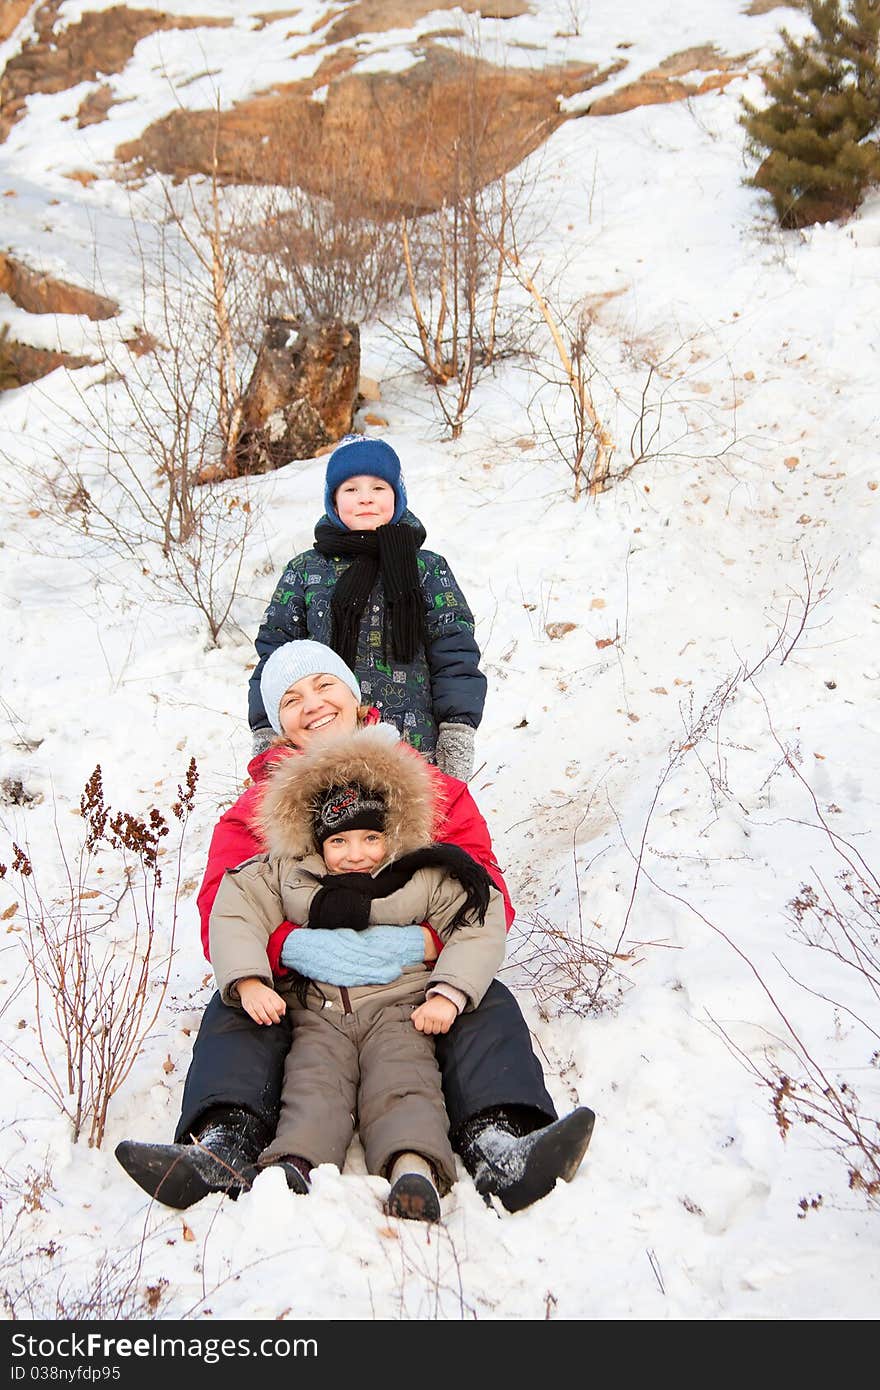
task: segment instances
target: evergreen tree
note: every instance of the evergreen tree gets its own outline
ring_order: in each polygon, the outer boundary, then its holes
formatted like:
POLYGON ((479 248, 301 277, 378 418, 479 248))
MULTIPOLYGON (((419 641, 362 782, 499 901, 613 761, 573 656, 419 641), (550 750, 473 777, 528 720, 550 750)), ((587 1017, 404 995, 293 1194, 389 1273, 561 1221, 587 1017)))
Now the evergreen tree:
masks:
POLYGON ((783 45, 772 68, 761 75, 770 104, 760 110, 744 99, 745 114, 740 118, 748 134, 749 151, 763 161, 749 184, 765 189, 771 195, 780 225, 791 229, 848 215, 857 207, 867 186, 880 180, 880 146, 874 138, 880 129, 880 0, 850 0, 845 14, 839 0, 806 0, 814 32, 801 41, 782 30, 783 45))

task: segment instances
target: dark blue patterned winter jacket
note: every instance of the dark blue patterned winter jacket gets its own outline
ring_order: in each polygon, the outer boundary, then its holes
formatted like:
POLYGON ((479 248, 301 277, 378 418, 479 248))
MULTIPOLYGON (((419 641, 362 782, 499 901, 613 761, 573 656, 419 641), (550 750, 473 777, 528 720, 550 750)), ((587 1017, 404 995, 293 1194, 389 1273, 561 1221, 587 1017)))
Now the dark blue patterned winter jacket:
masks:
MULTIPOLYGON (((419 549, 417 559, 425 605, 427 642, 411 664, 398 663, 385 649, 385 607, 381 573, 377 579, 361 620, 354 671, 360 683, 363 701, 378 708, 384 722, 395 724, 403 738, 429 758, 434 758, 439 723, 446 721, 479 727, 486 695, 486 679, 479 669, 480 652, 474 636, 474 618, 445 558, 433 552, 419 549)), ((306 638, 331 645, 331 598, 335 584, 351 562, 349 558, 324 556, 312 548, 289 561, 265 613, 255 643, 259 661, 251 677, 249 689, 249 720, 252 730, 270 727, 260 696, 260 675, 267 656, 285 642, 306 638)), ((407 510, 401 521, 419 527, 417 518, 407 510)))

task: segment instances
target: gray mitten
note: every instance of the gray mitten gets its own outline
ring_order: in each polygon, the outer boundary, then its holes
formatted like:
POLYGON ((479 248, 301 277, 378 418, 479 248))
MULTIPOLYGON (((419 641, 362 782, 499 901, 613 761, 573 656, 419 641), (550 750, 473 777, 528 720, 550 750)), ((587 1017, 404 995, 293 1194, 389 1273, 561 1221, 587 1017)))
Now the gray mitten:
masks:
POLYGON ((276 737, 274 730, 269 727, 253 730, 252 757, 256 757, 272 744, 276 737))
POLYGON ((458 723, 441 722, 435 755, 436 764, 442 772, 466 782, 473 773, 475 731, 470 725, 458 723))

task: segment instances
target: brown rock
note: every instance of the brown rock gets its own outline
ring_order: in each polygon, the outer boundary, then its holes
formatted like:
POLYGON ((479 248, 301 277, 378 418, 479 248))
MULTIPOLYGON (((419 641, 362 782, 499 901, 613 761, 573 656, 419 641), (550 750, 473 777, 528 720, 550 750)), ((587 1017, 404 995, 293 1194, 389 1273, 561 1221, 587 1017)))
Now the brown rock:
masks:
POLYGON ((96 365, 87 357, 80 357, 62 352, 33 347, 4 335, 0 335, 0 391, 20 387, 46 376, 60 366, 74 369, 87 365, 96 365))
POLYGON ((704 44, 675 53, 636 80, 593 102, 586 113, 591 116, 603 116, 619 114, 642 106, 670 103, 722 89, 735 78, 745 75, 744 68, 748 55, 727 57, 719 53, 712 44, 704 44), (698 82, 686 82, 679 80, 693 72, 701 72, 707 74, 698 82))
POLYGON ((8 295, 18 307, 35 314, 70 314, 85 315, 93 320, 104 320, 115 316, 120 310, 115 301, 86 289, 54 278, 47 274, 34 271, 11 255, 0 252, 0 290, 8 295))
POLYGON ((528 12, 530 6, 522 0, 356 0, 333 25, 325 37, 326 44, 336 43, 366 33, 385 32, 398 28, 409 29, 426 14, 447 9, 458 10, 468 14, 476 14, 486 18, 504 19, 517 17, 528 12))
POLYGON ((241 472, 265 472, 296 459, 311 458, 352 430, 357 394, 360 360, 359 330, 356 324, 333 320, 303 325, 278 317, 269 322, 243 402, 243 426, 235 462, 241 472))
POLYGON ((684 76, 696 71, 709 73, 718 72, 726 73, 743 67, 750 55, 726 56, 719 52, 714 44, 707 43, 676 52, 659 63, 657 69, 646 72, 645 77, 665 76, 669 77, 684 76))
POLYGON ((198 27, 227 27, 232 20, 201 17, 184 18, 149 9, 131 9, 123 5, 96 12, 86 12, 77 23, 56 29, 60 0, 50 0, 37 8, 34 21, 35 33, 9 61, 0 79, 0 141, 5 140, 10 128, 22 114, 27 96, 33 93, 54 93, 122 70, 141 39, 160 29, 186 29, 198 27))
POLYGON ((750 3, 745 7, 744 13, 750 16, 758 16, 769 12, 777 8, 783 8, 787 7, 792 8, 797 6, 800 0, 750 0, 750 3))
POLYGON ((159 346, 158 340, 146 330, 138 329, 132 337, 123 340, 124 344, 134 356, 139 357, 155 353, 159 346))
POLYGON ((87 95, 79 106, 77 113, 77 124, 78 128, 100 123, 107 119, 107 115, 111 107, 124 101, 128 102, 134 100, 133 96, 123 99, 116 98, 113 93, 113 87, 109 84, 102 84, 87 95))
POLYGON ((272 10, 254 13, 252 17, 257 23, 258 29, 263 29, 268 25, 286 18, 291 18, 300 13, 300 7, 295 8, 272 10))
POLYGON ((34 0, 4 0, 0 7, 0 42, 5 41, 11 34, 30 9, 34 0))
MULTIPOLYGON (((179 177, 210 172, 216 148, 219 178, 227 182, 292 184, 378 216, 435 210, 461 186, 462 163, 479 187, 518 164, 567 118, 559 109, 559 99, 588 89, 609 77, 590 64, 541 70, 504 70, 429 43, 420 62, 403 72, 359 74, 355 72, 287 86, 241 103, 228 113, 175 111, 115 152, 119 160, 179 177), (325 104, 309 99, 316 86, 328 84, 325 104)), ((350 68, 355 55, 344 54, 345 66, 350 68)))

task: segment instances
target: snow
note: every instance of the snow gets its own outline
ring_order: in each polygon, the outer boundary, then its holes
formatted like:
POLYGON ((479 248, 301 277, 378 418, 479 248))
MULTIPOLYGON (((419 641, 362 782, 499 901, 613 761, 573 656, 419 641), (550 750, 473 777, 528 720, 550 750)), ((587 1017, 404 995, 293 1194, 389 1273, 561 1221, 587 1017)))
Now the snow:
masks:
MULTIPOLYGON (((756 65, 803 16, 785 7, 750 17, 739 0, 677 4, 659 27, 649 5, 592 0, 579 36, 559 38, 571 6, 534 2, 527 17, 480 23, 481 36, 515 62, 629 60, 596 98, 695 43, 749 56, 750 76, 692 101, 567 122, 527 164, 535 239, 525 238, 527 268, 591 308, 596 401, 624 460, 649 362, 660 365, 667 447, 599 497, 578 499, 534 408, 538 367, 514 358, 479 380, 461 439, 445 442, 428 389, 379 323, 362 325, 362 372, 381 383, 382 432, 402 456, 411 504, 476 610, 489 692, 471 789, 488 822, 518 910, 502 978, 516 990, 559 1113, 583 1103, 597 1111, 596 1133, 576 1179, 516 1216, 484 1205, 463 1170, 435 1232, 387 1221, 380 1206, 388 1184, 367 1175, 356 1143, 343 1173, 322 1167, 307 1199, 287 1193, 281 1173, 266 1172, 237 1203, 213 1196, 181 1214, 148 1202, 112 1156, 121 1138, 171 1140, 197 1023, 213 987, 199 945, 195 897, 215 819, 243 785, 250 750, 245 693, 259 617, 285 560, 307 545, 322 500, 324 460, 303 461, 224 491, 254 507, 233 619, 213 647, 194 608, 161 600, 142 572, 158 563, 150 546, 124 560, 58 529, 32 472, 58 456, 72 463, 87 444, 82 408, 104 368, 59 373, 0 397, 2 696, 0 700, 0 861, 11 865, 12 841, 28 850, 46 900, 64 903, 83 834, 79 796, 97 763, 114 809, 163 809, 171 824, 156 917, 161 953, 170 947, 178 824, 168 811, 193 756, 200 776, 183 843, 174 958, 157 1022, 110 1107, 103 1146, 89 1149, 26 1069, 39 1061, 21 889, 11 871, 0 887, 6 1076, 0 1150, 2 1277, 20 1316, 78 1316, 104 1261, 129 1292, 103 1314, 149 1318, 145 1290, 158 1287, 158 1319, 863 1319, 877 1316, 877 1216, 824 1129, 795 1118, 783 1140, 766 1076, 802 1074, 791 1031, 829 1081, 854 1087, 865 1131, 878 1141, 877 1005, 866 978, 799 937, 790 905, 806 883, 846 904, 837 876, 849 864, 877 873, 878 759, 877 324, 880 319, 880 195, 869 196, 850 222, 781 233, 746 173, 737 97, 761 98, 756 65)), ((167 12, 235 17, 235 27, 153 35, 110 83, 128 101, 82 132, 72 119, 86 89, 34 97, 0 151, 2 246, 42 268, 113 295, 125 308, 111 331, 125 337, 140 321, 140 268, 128 230, 159 191, 157 179, 131 194, 105 176, 115 147, 182 102, 234 101, 318 68, 311 26, 325 9, 309 0, 282 26, 245 23, 239 5, 173 0, 167 12), (63 173, 84 166, 102 175, 85 189, 63 173), (211 81, 169 87, 207 70, 211 81)), ((86 352, 109 327, 25 314, 3 301, 0 316, 26 341, 86 352)), ((414 38, 451 22, 439 11, 407 32, 363 36, 361 70, 398 70, 414 38)), ((104 4, 64 4, 68 23, 104 4)), ((109 385, 121 430, 130 407, 109 385)), ((43 997, 45 1037, 60 1057, 43 997)))

